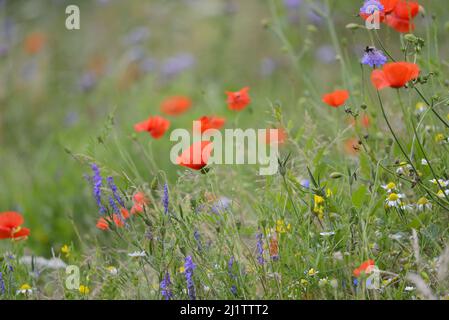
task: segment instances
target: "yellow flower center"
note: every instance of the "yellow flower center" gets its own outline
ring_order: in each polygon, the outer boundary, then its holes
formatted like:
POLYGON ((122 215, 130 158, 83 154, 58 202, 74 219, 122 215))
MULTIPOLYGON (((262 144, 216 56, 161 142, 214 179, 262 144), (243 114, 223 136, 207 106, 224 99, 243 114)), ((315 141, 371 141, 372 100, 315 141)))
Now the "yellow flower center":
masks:
POLYGON ((387 184, 386 187, 387 189, 391 190, 396 188, 396 184, 392 182, 391 182, 387 184))
POLYGON ((397 201, 399 199, 399 195, 395 194, 397 193, 393 193, 389 195, 388 198, 389 201, 397 201))
POLYGON ((20 288, 20 290, 25 290, 23 291, 27 290, 30 290, 31 288, 32 287, 28 284, 23 284, 20 288))
POLYGON ((89 287, 82 285, 80 285, 79 290, 80 293, 85 295, 89 294, 90 290, 89 287))
POLYGON ((318 195, 314 195, 314 201, 316 205, 317 203, 317 205, 321 204, 325 202, 325 199, 322 197, 318 195))
POLYGON ((417 201, 418 206, 419 205, 425 205, 429 203, 429 202, 425 197, 423 197, 421 198, 417 201))

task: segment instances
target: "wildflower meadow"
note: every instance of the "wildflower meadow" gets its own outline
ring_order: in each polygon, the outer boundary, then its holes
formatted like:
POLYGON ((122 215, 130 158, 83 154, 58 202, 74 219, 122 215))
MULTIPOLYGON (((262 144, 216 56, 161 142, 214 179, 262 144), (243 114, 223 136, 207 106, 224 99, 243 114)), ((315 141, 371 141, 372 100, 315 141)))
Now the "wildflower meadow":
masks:
POLYGON ((449 9, 447 1, 412 0, 99 0, 0 0, 0 300, 449 300, 449 140, 449 9))

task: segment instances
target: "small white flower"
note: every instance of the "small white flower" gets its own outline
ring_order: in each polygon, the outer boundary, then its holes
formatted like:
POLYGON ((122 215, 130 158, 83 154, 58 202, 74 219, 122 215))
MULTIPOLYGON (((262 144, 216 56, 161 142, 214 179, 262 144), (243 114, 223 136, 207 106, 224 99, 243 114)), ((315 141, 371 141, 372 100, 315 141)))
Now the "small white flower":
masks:
POLYGON ((401 199, 405 197, 403 194, 392 193, 386 198, 385 202, 388 207, 398 207, 402 206, 402 202, 401 199))
POLYGON ((411 286, 407 286, 403 289, 408 292, 416 290, 415 289, 415 287, 411 286))
POLYGON ((24 295, 31 295, 33 293, 33 289, 30 285, 26 284, 23 284, 16 292, 17 295, 21 294, 24 295))
POLYGON ((421 164, 425 166, 429 165, 428 164, 427 160, 425 159, 421 159, 421 164))
POLYGON ((427 198, 423 197, 418 200, 416 205, 418 210, 421 211, 429 210, 432 209, 432 205, 428 200, 427 198))
POLYGON ((325 237, 335 235, 335 232, 331 232, 333 231, 329 232, 321 232, 320 235, 325 237))
POLYGON ((114 276, 116 276, 118 274, 118 270, 117 268, 113 266, 110 266, 106 268, 109 273, 114 276))
POLYGON ((409 164, 402 164, 397 168, 396 172, 397 174, 402 175, 406 174, 408 172, 414 168, 409 164))
POLYGON ((448 181, 441 179, 435 180, 437 179, 434 179, 430 180, 430 182, 436 185, 438 185, 444 188, 445 186, 446 188, 449 184, 449 179, 448 181))
POLYGON ((390 193, 396 190, 396 184, 393 182, 389 182, 388 184, 380 186, 384 189, 389 193, 390 193))
POLYGON ((144 257, 146 256, 146 252, 144 251, 138 252, 140 251, 134 251, 136 252, 129 253, 128 256, 133 257, 144 257))
POLYGON ((443 193, 443 190, 439 190, 437 193, 437 196, 441 198, 446 198, 444 197, 449 196, 449 189, 446 189, 446 191, 445 189, 443 193))

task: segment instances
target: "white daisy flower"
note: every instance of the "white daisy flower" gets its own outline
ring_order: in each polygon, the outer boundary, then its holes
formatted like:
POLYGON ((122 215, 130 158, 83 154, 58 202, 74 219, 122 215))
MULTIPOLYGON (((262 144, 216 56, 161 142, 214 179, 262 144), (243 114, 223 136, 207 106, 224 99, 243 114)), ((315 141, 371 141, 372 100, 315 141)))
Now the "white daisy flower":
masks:
POLYGON ((449 179, 448 181, 441 179, 435 180, 437 179, 431 179, 433 180, 428 180, 432 183, 436 185, 439 185, 444 188, 445 186, 446 188, 449 184, 449 179))
POLYGON ((437 193, 437 196, 441 198, 445 198, 445 194, 447 196, 449 196, 449 189, 444 190, 444 193, 443 190, 440 189, 437 193))
POLYGON ((427 198, 423 197, 418 200, 416 205, 419 211, 423 211, 432 209, 432 205, 427 198))
POLYGON ((33 292, 33 288, 28 284, 23 284, 16 292, 17 295, 21 294, 24 295, 31 295, 33 292))
POLYGON ((389 193, 394 192, 392 191, 396 190, 396 184, 393 182, 389 182, 388 184, 380 186, 384 189, 389 193))
POLYGON ((118 274, 118 270, 117 268, 113 266, 110 266, 106 268, 109 273, 114 276, 116 276, 118 274))
POLYGON ((409 164, 405 163, 401 163, 399 167, 396 169, 396 173, 400 175, 402 175, 406 174, 411 170, 414 168, 409 164))
POLYGON ((424 113, 427 109, 427 105, 422 102, 418 102, 416 105, 416 112, 414 113, 419 114, 420 114, 424 113))
POLYGON ((144 257, 146 256, 146 252, 144 251, 138 252, 140 251, 134 251, 136 252, 129 253, 128 256, 133 257, 144 257))
POLYGON ((393 193, 389 194, 385 201, 386 205, 389 207, 397 207, 402 206, 402 202, 401 199, 405 197, 404 196, 403 194, 402 194, 393 193))

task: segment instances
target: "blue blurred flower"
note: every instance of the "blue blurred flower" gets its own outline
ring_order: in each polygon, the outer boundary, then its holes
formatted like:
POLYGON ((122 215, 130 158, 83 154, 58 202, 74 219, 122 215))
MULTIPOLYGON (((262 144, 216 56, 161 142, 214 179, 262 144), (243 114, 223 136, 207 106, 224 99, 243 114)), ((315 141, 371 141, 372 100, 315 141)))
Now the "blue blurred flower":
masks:
POLYGON ((173 296, 173 294, 170 288, 171 284, 170 274, 167 271, 166 273, 160 284, 160 287, 162 296, 164 296, 166 300, 170 300, 173 296))
POLYGON ((80 87, 82 91, 86 92, 89 91, 94 88, 97 82, 97 80, 95 74, 92 72, 84 72, 79 80, 79 87, 80 87))
POLYGON ((274 72, 276 68, 276 64, 274 60, 270 58, 265 58, 261 60, 260 72, 262 76, 269 76, 274 72))
POLYGON ((102 176, 98 167, 95 163, 92 163, 91 166, 93 173, 92 179, 93 185, 93 194, 97 204, 100 210, 100 214, 104 214, 106 211, 101 201, 102 176))
POLYGON ((377 68, 382 66, 386 63, 388 59, 387 58, 382 51, 379 50, 375 48, 368 48, 365 52, 364 56, 362 57, 361 62, 363 64, 368 65, 373 68, 377 66, 377 68))
POLYGON ((219 214, 225 211, 229 208, 233 201, 226 197, 221 197, 212 205, 211 210, 212 212, 216 214, 219 214))
POLYGON ((377 0, 366 0, 363 5, 360 9, 360 13, 363 14, 367 15, 371 15, 376 11, 383 12, 384 10, 384 6, 377 0))
POLYGON ((113 177, 110 176, 106 178, 108 185, 113 194, 114 198, 121 207, 125 207, 125 205, 118 191, 118 189, 115 183, 114 182, 113 177))
POLYGON ((1 271, 0 272, 0 293, 2 296, 5 292, 5 284, 3 279, 3 275, 1 271))
POLYGON ((263 265, 265 261, 264 260, 263 253, 264 255, 263 242, 263 235, 262 233, 258 233, 256 236, 257 242, 257 260, 260 265, 263 265))
POLYGON ((316 58, 320 60, 321 62, 329 64, 335 62, 336 58, 336 53, 333 47, 329 45, 323 45, 318 48, 316 52, 316 58))
POLYGON ((167 214, 168 214, 169 210, 169 194, 168 187, 167 183, 164 184, 163 197, 162 201, 163 203, 164 209, 164 213, 167 214))
POLYGON ((196 267, 196 265, 194 264, 191 256, 187 256, 185 259, 185 265, 184 263, 186 281, 187 283, 187 287, 188 295, 191 300, 195 300, 196 298, 195 288, 193 278, 193 272, 196 267))
POLYGON ((172 78, 186 70, 190 69, 195 63, 195 59, 192 54, 186 53, 182 53, 175 56, 169 58, 164 61, 161 70, 162 75, 169 78, 172 78))
POLYGON ((284 0, 284 5, 286 8, 291 10, 298 9, 302 3, 302 0, 284 0))

